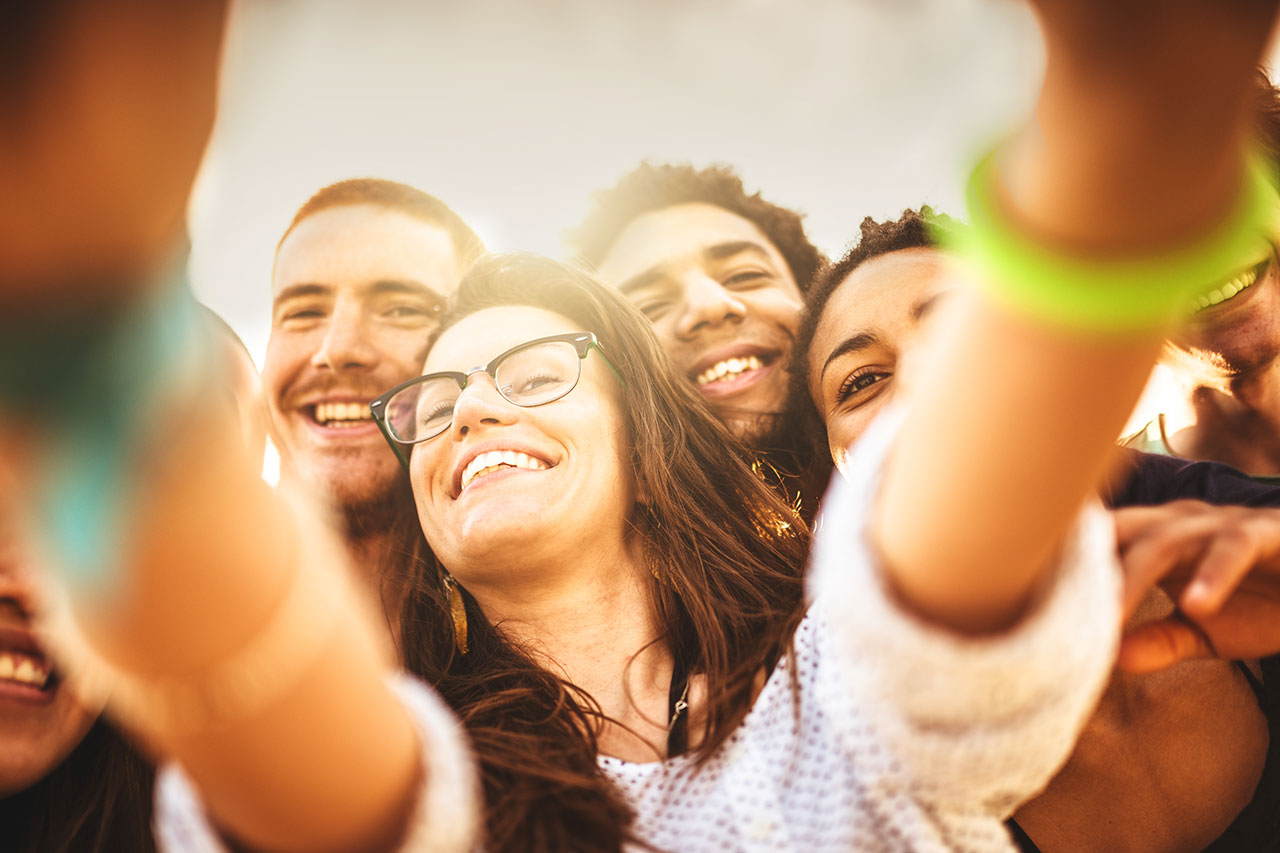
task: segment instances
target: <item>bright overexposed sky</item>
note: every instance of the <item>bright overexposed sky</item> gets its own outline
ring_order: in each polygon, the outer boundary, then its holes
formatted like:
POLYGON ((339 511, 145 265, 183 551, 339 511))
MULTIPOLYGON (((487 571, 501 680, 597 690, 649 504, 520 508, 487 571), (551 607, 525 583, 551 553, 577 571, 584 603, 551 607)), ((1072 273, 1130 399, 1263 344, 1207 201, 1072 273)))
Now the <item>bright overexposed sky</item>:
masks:
POLYGON ((269 326, 269 278, 274 247, 297 207, 318 188, 357 175, 384 177, 415 185, 450 203, 494 249, 528 249, 561 256, 563 231, 583 217, 591 191, 610 185, 642 159, 731 164, 768 199, 806 212, 809 235, 828 253, 839 254, 865 215, 886 218, 923 203, 958 211, 962 182, 977 150, 1026 112, 1034 96, 1043 60, 1036 29, 1025 6, 1013 0, 361 0, 240 0, 233 11, 226 48, 220 118, 191 202, 192 281, 199 297, 231 322, 261 365, 269 326))
POLYGON ((562 253, 562 232, 583 217, 590 192, 612 183, 642 159, 734 164, 748 184, 772 200, 807 212, 810 235, 829 253, 843 248, 864 216, 887 217, 926 201, 954 207, 963 172, 978 144, 1021 112, 1033 97, 1041 60, 1035 29, 1024 8, 1011 0, 384 0, 242 0, 234 11, 228 36, 220 118, 192 204, 193 282, 201 299, 229 319, 260 363, 268 329, 268 288, 273 249, 295 210, 314 190, 339 179, 370 175, 408 182, 438 196, 459 211, 493 248, 562 253))

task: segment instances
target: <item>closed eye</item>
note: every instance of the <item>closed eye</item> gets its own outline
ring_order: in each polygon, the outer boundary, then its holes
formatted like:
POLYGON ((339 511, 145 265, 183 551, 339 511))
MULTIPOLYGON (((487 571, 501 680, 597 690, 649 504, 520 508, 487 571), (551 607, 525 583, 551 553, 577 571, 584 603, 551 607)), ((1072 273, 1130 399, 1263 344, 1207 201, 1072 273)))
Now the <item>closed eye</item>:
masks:
POLYGON ((420 320, 433 319, 439 316, 444 306, 440 302, 432 301, 430 302, 404 302, 391 305, 385 308, 382 313, 383 317, 390 320, 420 320))
POLYGON ((642 300, 635 302, 637 308, 647 317, 651 320, 659 318, 667 311, 670 306, 669 302, 661 300, 642 300))
POLYGON ((749 269, 736 272, 723 279, 722 286, 728 289, 748 289, 770 281, 773 277, 763 270, 755 269, 749 269))
POLYGON ((292 324, 296 325, 322 319, 326 316, 326 309, 321 306, 297 306, 282 310, 279 315, 279 323, 286 325, 292 324))

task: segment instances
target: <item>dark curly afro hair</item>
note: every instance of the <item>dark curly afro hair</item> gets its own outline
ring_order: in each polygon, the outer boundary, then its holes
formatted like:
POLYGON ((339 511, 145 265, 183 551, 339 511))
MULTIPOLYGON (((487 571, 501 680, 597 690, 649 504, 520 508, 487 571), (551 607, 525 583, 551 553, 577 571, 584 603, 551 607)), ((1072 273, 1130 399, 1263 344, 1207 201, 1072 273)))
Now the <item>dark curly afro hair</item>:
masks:
POLYGON ((748 195, 741 179, 731 167, 719 164, 699 170, 688 164, 654 164, 646 161, 620 179, 614 187, 597 192, 592 196, 593 208, 584 221, 566 235, 569 245, 578 258, 594 268, 598 267, 622 231, 636 218, 646 213, 685 203, 706 203, 720 207, 752 222, 782 254, 801 292, 805 292, 826 263, 826 258, 804 233, 802 214, 766 201, 757 193, 748 195))

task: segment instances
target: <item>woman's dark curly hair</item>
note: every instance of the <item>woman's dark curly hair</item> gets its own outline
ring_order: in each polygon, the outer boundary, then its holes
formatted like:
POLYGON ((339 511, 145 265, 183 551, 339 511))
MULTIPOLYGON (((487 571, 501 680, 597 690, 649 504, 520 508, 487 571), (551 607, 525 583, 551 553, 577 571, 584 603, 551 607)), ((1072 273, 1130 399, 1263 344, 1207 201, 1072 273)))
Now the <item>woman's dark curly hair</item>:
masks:
POLYGON ((568 234, 568 242, 575 254, 593 268, 598 267, 622 231, 636 218, 646 213, 681 204, 704 203, 720 207, 753 223, 782 254, 801 292, 806 291, 827 260, 805 234, 802 213, 767 202, 759 193, 747 194, 741 179, 727 164, 698 169, 689 164, 654 164, 646 161, 622 177, 615 186, 593 194, 593 208, 582 223, 568 234))

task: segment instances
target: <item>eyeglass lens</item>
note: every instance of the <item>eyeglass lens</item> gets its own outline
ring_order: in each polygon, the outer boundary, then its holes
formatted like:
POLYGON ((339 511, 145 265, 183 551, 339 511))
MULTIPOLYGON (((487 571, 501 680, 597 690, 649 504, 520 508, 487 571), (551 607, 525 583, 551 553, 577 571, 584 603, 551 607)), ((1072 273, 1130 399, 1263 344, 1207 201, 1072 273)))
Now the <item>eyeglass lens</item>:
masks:
MULTIPOLYGON (((511 403, 524 407, 536 406, 551 402, 567 394, 578 381, 581 364, 577 349, 569 341, 552 341, 524 348, 511 353, 495 366, 494 380, 499 392, 511 403)), ((449 427, 460 390, 452 378, 441 377, 421 382, 404 389, 391 397, 386 406, 387 422, 395 438, 406 443, 421 441, 439 434, 449 427)))

